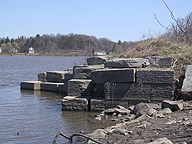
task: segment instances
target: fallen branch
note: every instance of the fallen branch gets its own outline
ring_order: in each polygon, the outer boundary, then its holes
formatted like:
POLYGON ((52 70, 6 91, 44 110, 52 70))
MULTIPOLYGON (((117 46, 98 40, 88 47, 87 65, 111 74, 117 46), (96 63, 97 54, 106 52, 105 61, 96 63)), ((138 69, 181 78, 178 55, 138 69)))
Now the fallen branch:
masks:
POLYGON ((58 132, 55 137, 53 141, 53 144, 57 143, 56 142, 56 140, 59 136, 60 135, 67 139, 71 142, 72 142, 73 137, 78 136, 83 137, 94 142, 98 144, 102 144, 102 143, 95 140, 85 135, 79 134, 74 134, 71 136, 70 137, 65 135, 60 132, 58 132))

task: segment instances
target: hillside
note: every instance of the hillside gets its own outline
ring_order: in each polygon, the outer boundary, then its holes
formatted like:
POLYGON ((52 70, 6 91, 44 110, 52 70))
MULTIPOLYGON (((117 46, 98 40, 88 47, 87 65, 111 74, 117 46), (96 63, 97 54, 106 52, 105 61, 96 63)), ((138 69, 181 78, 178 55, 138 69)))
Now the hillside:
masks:
POLYGON ((120 58, 131 58, 135 57, 135 58, 139 57, 144 58, 148 56, 153 56, 172 57, 173 59, 173 69, 175 70, 176 78, 185 73, 184 72, 185 70, 187 65, 192 64, 192 46, 189 45, 184 43, 179 43, 173 40, 169 39, 165 37, 158 37, 160 38, 146 40, 139 43, 135 47, 135 48, 123 54, 119 55, 120 58))
POLYGON ((94 52, 99 51, 104 51, 107 53, 113 52, 117 54, 125 52, 130 49, 134 44, 135 46, 135 42, 122 42, 119 40, 118 42, 114 42, 106 38, 99 38, 99 39, 94 36, 91 36, 79 34, 71 34, 73 33, 66 35, 59 34, 55 35, 51 34, 52 35, 45 34, 41 36, 38 34, 34 37, 27 38, 27 37, 22 36, 15 39, 10 39, 9 37, 5 38, 0 38, 0 46, 1 50, 0 54, 13 55, 19 53, 27 54, 30 47, 33 47, 35 51, 36 55, 51 56, 85 56, 92 55, 94 52))

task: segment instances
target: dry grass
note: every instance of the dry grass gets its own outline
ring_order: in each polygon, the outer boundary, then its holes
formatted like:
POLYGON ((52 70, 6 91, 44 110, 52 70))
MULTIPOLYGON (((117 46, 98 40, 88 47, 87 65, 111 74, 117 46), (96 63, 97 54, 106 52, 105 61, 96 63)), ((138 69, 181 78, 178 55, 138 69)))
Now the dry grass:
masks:
POLYGON ((173 59, 174 65, 173 70, 174 68, 175 72, 177 78, 185 72, 186 66, 192 64, 192 46, 182 43, 178 43, 164 37, 160 37, 156 39, 154 39, 146 40, 139 43, 133 50, 129 51, 128 52, 121 55, 120 54, 120 58, 144 58, 148 56, 155 56, 172 57, 173 59))

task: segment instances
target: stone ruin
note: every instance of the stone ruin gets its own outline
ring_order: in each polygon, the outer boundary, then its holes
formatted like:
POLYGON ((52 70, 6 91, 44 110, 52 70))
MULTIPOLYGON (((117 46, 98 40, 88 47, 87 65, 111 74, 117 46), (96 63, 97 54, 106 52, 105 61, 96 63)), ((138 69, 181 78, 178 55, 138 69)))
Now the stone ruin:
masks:
POLYGON ((84 65, 74 66, 72 70, 62 71, 51 71, 38 74, 38 81, 27 81, 21 82, 21 89, 27 89, 47 91, 53 91, 58 92, 63 94, 64 96, 62 100, 62 110, 72 110, 95 111, 100 111, 120 105, 124 106, 126 108, 132 105, 137 104, 141 102, 154 102, 152 103, 161 102, 164 100, 172 100, 174 96, 174 71, 171 69, 172 65, 172 57, 158 57, 136 58, 109 60, 102 57, 88 57, 87 60, 88 65, 84 65))

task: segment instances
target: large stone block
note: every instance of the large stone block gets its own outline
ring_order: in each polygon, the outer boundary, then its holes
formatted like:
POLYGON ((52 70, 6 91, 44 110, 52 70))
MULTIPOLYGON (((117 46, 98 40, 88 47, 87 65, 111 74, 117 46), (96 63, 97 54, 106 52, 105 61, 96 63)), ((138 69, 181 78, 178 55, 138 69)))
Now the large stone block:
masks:
POLYGON ((147 57, 147 58, 152 66, 154 66, 162 68, 170 68, 172 65, 172 60, 173 62, 172 57, 147 57))
POLYGON ((192 65, 188 65, 186 69, 185 76, 182 87, 182 91, 192 93, 192 65))
POLYGON ((123 100, 121 101, 128 100, 128 101, 130 100, 134 101, 138 100, 147 101, 154 101, 168 99, 172 99, 173 95, 174 88, 172 84, 151 84, 133 83, 110 83, 108 82, 104 84, 104 95, 103 97, 108 100, 123 100))
POLYGON ((149 65, 148 59, 142 58, 130 58, 128 59, 122 59, 110 60, 105 63, 105 67, 112 68, 138 68, 145 67, 149 65))
POLYGON ((90 79, 91 77, 91 73, 96 70, 101 69, 105 68, 104 67, 103 65, 93 66, 89 66, 83 65, 81 66, 74 66, 73 70, 74 78, 75 79, 90 79))
POLYGON ((169 69, 165 70, 159 70, 155 69, 149 70, 139 69, 141 70, 137 70, 136 73, 136 82, 139 83, 162 83, 173 84, 174 82, 174 71, 169 69))
POLYGON ((132 69, 125 68, 121 69, 107 69, 97 70, 93 72, 92 71, 91 78, 93 82, 94 83, 98 84, 102 84, 106 82, 135 82, 135 69, 132 69))
POLYGON ((50 71, 45 73, 47 74, 46 77, 47 81, 50 82, 55 82, 60 83, 65 81, 65 77, 67 74, 69 78, 69 74, 71 74, 71 72, 69 71, 50 71))
POLYGON ((90 92, 91 88, 90 89, 91 85, 91 80, 85 79, 72 79, 68 81, 68 90, 67 95, 70 96, 84 96, 89 95, 89 92, 92 93, 90 92))
POLYGON ((40 90, 41 89, 40 84, 43 82, 39 81, 23 81, 23 83, 22 81, 20 85, 21 89, 35 90, 40 90))
POLYGON ((48 82, 44 82, 40 84, 42 92, 43 91, 53 91, 57 92, 58 90, 59 85, 65 86, 64 85, 64 83, 54 83, 48 82))
POLYGON ((97 65, 104 64, 106 61, 106 57, 98 56, 95 56, 87 58, 87 64, 90 65, 97 65))
POLYGON ((62 110, 75 110, 84 111, 88 111, 88 99, 90 98, 83 97, 67 96, 63 98, 62 101, 62 110))
POLYGON ((92 98, 90 101, 90 111, 101 111, 105 110, 105 99, 101 98, 92 98))
POLYGON ((67 95, 67 87, 65 83, 64 83, 60 85, 58 85, 58 92, 62 94, 67 95))
POLYGON ((39 73, 38 76, 38 81, 47 82, 46 75, 47 75, 45 71, 44 73, 39 73))

